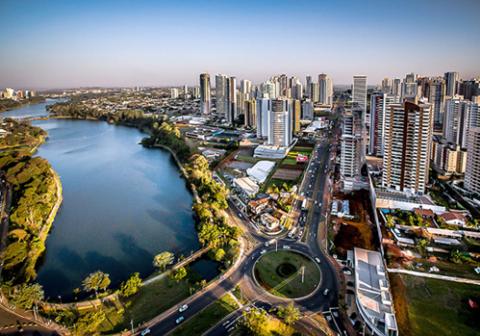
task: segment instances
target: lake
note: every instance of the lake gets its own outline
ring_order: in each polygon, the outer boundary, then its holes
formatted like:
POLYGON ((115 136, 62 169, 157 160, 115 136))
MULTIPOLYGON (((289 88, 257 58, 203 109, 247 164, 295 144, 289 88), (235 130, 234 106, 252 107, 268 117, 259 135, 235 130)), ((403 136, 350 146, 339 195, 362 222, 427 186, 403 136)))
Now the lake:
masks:
MULTIPOLYGON (((46 253, 39 266, 38 280, 44 287, 47 296, 55 300, 60 296, 64 299, 71 299, 73 289, 81 287, 81 282, 90 272, 101 270, 109 274, 113 287, 138 270, 144 277, 153 271, 152 260, 155 254, 165 250, 186 255, 199 248, 191 207, 192 197, 171 155, 163 150, 145 148, 138 144, 145 135, 136 129, 110 125, 104 122, 73 120, 57 120, 53 119, 32 122, 49 132, 48 140, 39 149, 36 155, 46 158, 60 176, 63 188, 63 202, 46 245, 46 253)), ((29 105, 0 115, 13 117, 46 115, 46 105, 52 101, 40 104, 29 105)))

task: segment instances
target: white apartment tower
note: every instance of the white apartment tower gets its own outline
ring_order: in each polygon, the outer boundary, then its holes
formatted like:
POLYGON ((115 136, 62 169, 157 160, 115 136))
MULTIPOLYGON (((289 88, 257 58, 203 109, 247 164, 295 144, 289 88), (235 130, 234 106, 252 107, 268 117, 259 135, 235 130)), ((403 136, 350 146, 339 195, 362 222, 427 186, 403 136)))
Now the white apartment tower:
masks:
POLYGON ((269 134, 270 124, 270 99, 266 97, 264 98, 258 98, 256 101, 256 116, 257 138, 262 139, 267 138, 269 134))
POLYGON ((473 127, 469 129, 468 135, 467 154, 467 160, 466 167, 464 184, 466 189, 472 192, 480 194, 480 127, 473 127))
POLYGON ((367 119, 366 111, 367 107, 367 76, 353 76, 352 99, 352 107, 361 109, 362 113, 361 118, 362 116, 365 125, 369 119, 367 119))
POLYGON ((319 89, 319 102, 323 105, 327 105, 331 106, 332 105, 333 93, 333 83, 331 79, 328 75, 324 74, 320 74, 318 77, 319 89))
POLYGON ((480 127, 480 121, 479 104, 467 100, 463 100, 461 96, 455 96, 455 97, 447 100, 445 104, 445 121, 443 131, 444 136, 447 141, 463 148, 467 148, 468 130, 472 127, 480 127))
POLYGON ((383 169, 382 186, 386 188, 409 193, 418 194, 423 194, 428 181, 429 165, 432 137, 433 115, 431 104, 417 104, 407 101, 402 104, 392 104, 385 114, 384 146, 383 169))
POLYGON ((343 119, 341 144, 340 171, 342 176, 347 180, 360 175, 364 157, 364 149, 363 144, 364 138, 362 133, 363 131, 363 121, 361 115, 360 110, 355 111, 347 111, 343 119))
POLYGON ((368 150, 369 154, 377 156, 383 156, 384 135, 385 115, 387 109, 389 109, 390 105, 398 102, 398 97, 382 92, 372 93, 370 100, 370 129, 369 146, 368 150))
POLYGON ((288 107, 288 103, 289 103, 287 99, 271 99, 270 122, 270 127, 268 137, 268 144, 270 145, 282 147, 287 147, 291 144, 292 140, 292 126, 291 119, 288 107))
POLYGON ((227 82, 227 76, 222 74, 218 74, 215 78, 216 94, 216 111, 219 116, 223 116, 226 120, 228 120, 228 116, 227 112, 228 110, 227 89, 228 91, 227 82))

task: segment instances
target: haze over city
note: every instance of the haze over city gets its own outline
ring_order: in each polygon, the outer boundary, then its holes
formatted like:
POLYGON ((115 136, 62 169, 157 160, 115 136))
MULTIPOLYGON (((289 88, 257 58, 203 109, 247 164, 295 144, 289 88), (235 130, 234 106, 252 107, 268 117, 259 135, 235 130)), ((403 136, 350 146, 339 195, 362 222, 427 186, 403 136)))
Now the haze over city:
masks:
POLYGON ((400 77, 409 72, 425 75, 440 75, 447 71, 458 71, 463 78, 470 78, 479 72, 478 58, 480 47, 476 40, 480 33, 478 18, 480 2, 473 0, 449 1, 334 1, 204 1, 100 1, 8 1, 2 1, 0 15, 0 87, 28 87, 36 89, 87 86, 158 86, 196 84, 200 72, 235 74, 239 78, 248 78, 256 83, 263 81, 273 73, 285 73, 303 78, 321 72, 329 73, 335 84, 350 84, 352 74, 366 74, 371 84, 379 83, 384 76, 400 77))

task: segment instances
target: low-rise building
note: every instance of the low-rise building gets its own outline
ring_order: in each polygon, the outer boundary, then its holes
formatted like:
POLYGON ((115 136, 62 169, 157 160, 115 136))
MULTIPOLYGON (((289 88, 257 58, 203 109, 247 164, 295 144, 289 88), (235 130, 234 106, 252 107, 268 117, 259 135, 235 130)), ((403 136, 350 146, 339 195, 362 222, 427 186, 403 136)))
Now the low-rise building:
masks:
POLYGON ((253 180, 248 177, 240 177, 242 178, 237 178, 233 180, 234 185, 241 189, 246 195, 250 197, 254 197, 259 191, 259 187, 253 180))

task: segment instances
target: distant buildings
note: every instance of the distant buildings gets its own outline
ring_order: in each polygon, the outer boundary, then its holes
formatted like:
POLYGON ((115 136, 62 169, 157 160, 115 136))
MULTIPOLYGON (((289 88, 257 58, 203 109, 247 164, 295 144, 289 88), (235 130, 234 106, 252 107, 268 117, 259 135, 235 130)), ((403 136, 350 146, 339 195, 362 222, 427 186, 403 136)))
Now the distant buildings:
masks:
POLYGON ((471 127, 469 130, 467 145, 467 161, 465 175, 464 185, 467 190, 475 193, 480 194, 480 127, 471 127))
POLYGON ((467 148, 468 131, 470 127, 480 127, 480 117, 479 104, 464 99, 460 96, 456 96, 447 100, 445 106, 445 121, 443 134, 447 141, 459 146, 462 148, 467 148))
POLYGON ((320 74, 318 77, 319 87, 319 103, 330 106, 332 105, 333 89, 333 84, 332 80, 328 75, 324 74, 320 74))
POLYGON ((418 105, 407 101, 402 104, 392 104, 389 110, 386 111, 385 118, 384 143, 383 171, 382 186, 389 189, 416 194, 424 194, 427 182, 428 184, 430 152, 431 148, 433 115, 432 108, 430 104, 423 103, 418 105))
POLYGON ((170 97, 173 99, 177 99, 179 95, 179 91, 178 88, 171 88, 170 91, 170 97))
POLYGON ((216 105, 216 111, 219 116, 224 116, 227 121, 228 119, 228 103, 227 94, 228 90, 227 81, 227 76, 222 74, 218 74, 215 78, 216 105))
POLYGON ((211 106, 210 77, 208 73, 204 73, 200 74, 200 99, 201 113, 204 114, 209 114, 210 112, 211 106))
POLYGON ((459 80, 459 76, 458 72, 446 72, 444 76, 444 77, 446 84, 446 96, 452 97, 456 95, 457 91, 457 87, 459 80))
POLYGON ((443 124, 445 97, 446 90, 445 83, 443 79, 434 79, 429 82, 428 91, 428 99, 433 108, 434 124, 435 129, 441 131, 443 128, 443 124))

